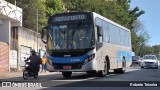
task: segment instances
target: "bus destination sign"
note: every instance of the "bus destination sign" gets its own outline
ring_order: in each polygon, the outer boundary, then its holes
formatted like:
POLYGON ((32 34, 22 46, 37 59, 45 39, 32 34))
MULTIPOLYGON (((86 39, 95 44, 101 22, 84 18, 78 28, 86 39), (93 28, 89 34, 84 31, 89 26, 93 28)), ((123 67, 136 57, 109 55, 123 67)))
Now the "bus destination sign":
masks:
POLYGON ((53 22, 57 22, 68 21, 80 20, 84 20, 87 19, 87 16, 82 14, 83 15, 75 15, 63 16, 53 17, 53 22))

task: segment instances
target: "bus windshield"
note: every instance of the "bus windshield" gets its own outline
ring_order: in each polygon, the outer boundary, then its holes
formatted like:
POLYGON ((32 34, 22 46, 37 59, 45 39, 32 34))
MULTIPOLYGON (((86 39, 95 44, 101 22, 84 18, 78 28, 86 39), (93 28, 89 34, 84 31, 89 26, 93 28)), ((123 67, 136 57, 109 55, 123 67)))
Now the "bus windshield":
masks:
POLYGON ((91 48, 93 47, 95 43, 94 36, 93 28, 93 24, 92 24, 88 22, 79 22, 75 23, 67 23, 55 24, 48 27, 49 36, 48 49, 51 50, 56 50, 77 49, 82 49, 91 48))

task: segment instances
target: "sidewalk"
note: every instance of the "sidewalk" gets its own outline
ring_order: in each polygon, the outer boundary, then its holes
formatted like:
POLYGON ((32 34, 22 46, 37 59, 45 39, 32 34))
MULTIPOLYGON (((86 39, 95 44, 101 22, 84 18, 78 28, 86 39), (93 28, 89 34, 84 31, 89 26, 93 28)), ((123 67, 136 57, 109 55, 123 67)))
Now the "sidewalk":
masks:
MULTIPOLYGON (((22 77, 23 73, 24 72, 21 71, 17 72, 0 72, 0 79, 6 79, 11 78, 22 77)), ((58 72, 39 72, 39 76, 49 75, 58 74, 60 73, 58 72)))

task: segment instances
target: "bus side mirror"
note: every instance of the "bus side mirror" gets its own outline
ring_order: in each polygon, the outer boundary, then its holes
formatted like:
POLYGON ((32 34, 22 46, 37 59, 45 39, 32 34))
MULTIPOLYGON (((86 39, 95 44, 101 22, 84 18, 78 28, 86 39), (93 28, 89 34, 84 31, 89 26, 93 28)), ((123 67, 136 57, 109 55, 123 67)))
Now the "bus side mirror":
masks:
POLYGON ((103 34, 103 32, 102 27, 98 26, 97 27, 98 36, 102 36, 103 34))
POLYGON ((41 38, 42 42, 46 44, 48 42, 47 35, 47 27, 44 27, 41 32, 41 38))

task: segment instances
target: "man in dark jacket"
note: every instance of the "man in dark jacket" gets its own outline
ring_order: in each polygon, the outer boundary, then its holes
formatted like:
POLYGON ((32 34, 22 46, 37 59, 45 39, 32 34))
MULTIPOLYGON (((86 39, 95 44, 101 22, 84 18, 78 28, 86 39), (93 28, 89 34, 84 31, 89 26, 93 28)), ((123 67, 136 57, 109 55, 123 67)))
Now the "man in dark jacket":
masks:
POLYGON ((41 60, 40 57, 36 54, 35 50, 31 50, 31 56, 25 60, 25 62, 29 60, 30 60, 31 65, 33 66, 33 70, 37 72, 39 72, 40 65, 41 63, 40 64, 41 60))

